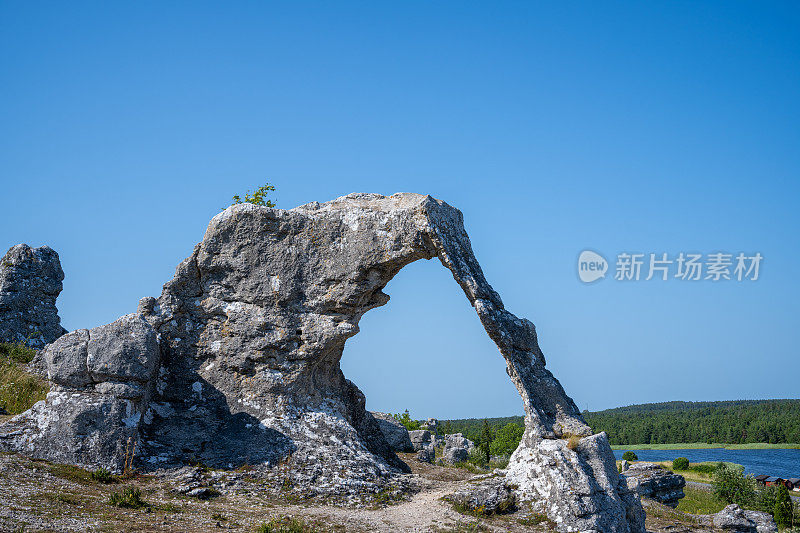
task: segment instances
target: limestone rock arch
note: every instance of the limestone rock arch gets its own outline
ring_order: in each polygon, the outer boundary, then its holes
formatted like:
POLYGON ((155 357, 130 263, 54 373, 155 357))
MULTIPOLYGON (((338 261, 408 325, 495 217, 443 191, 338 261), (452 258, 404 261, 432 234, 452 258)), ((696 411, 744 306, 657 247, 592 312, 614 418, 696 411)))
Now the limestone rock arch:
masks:
MULTIPOLYGON (((523 400, 526 427, 522 443, 512 456, 506 476, 521 498, 556 521, 563 531, 643 532, 642 506, 620 481, 606 434, 593 435, 573 401, 546 367, 532 322, 509 313, 482 273, 464 229, 461 212, 441 201, 419 194, 399 193, 388 197, 375 194, 353 194, 325 203, 310 203, 288 211, 243 204, 232 206, 214 217, 192 255, 181 263, 159 298, 143 298, 137 312, 157 333, 159 349, 157 370, 134 400, 115 397, 129 433, 139 433, 143 463, 155 469, 197 461, 229 469, 249 462, 270 473, 281 472, 314 491, 342 494, 371 489, 396 477, 408 467, 389 449, 358 388, 344 377, 339 365, 346 340, 357 333, 360 316, 390 299, 381 290, 404 266, 416 260, 436 257, 449 269, 507 363, 507 372, 523 400)), ((14 433, 0 425, 0 448, 20 449, 24 439, 28 454, 47 456, 46 447, 32 444, 57 431, 70 432, 70 427, 49 426, 49 433, 40 428, 47 414, 64 408, 64 396, 54 405, 37 405, 35 415, 17 417, 14 433)), ((85 398, 86 405, 115 388, 96 382, 86 384, 69 398, 85 398)), ((79 342, 69 334, 47 349, 60 353, 79 342)), ((112 452, 98 451, 95 463, 113 463, 120 458, 112 452)), ((87 464, 92 449, 70 459, 87 464)), ((58 384, 59 368, 50 368, 51 378, 58 384)), ((70 386, 63 385, 52 394, 63 394, 70 386)), ((114 334, 89 331, 87 337, 114 334)))

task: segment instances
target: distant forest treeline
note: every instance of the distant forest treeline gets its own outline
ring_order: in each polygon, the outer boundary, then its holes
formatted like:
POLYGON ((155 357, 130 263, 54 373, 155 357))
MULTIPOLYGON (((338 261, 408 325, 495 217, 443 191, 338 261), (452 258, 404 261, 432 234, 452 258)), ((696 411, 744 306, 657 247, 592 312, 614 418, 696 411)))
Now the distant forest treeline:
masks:
MULTIPOLYGON (((583 416, 595 432, 606 431, 611 444, 620 445, 643 444, 690 443, 696 442, 738 444, 761 442, 774 443, 800 443, 800 399, 784 400, 754 400, 703 402, 670 402, 634 405, 596 412, 583 411, 583 416)), ((460 419, 443 421, 446 432, 460 432, 472 440, 479 435, 482 419, 460 419)), ((486 419, 493 427, 498 428, 510 423, 524 424, 521 416, 486 419)))
POLYGON ((743 400, 737 401, 703 402, 670 402, 636 405, 597 412, 583 412, 584 417, 595 431, 606 431, 612 444, 650 444, 699 442, 737 444, 761 442, 774 443, 800 443, 800 400, 743 400))

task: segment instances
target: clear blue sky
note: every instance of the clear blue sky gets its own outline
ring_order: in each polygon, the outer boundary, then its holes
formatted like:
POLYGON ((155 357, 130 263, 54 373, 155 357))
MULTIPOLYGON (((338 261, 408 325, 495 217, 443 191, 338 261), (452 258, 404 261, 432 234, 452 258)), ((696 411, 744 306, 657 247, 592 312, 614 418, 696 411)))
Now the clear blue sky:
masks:
MULTIPOLYGON (((532 2, 284 2, 4 2, 0 3, 0 190, 4 199, 0 246, 49 244, 60 253, 66 278, 58 309, 68 329, 97 326, 135 309, 139 297, 156 295, 231 196, 269 180, 278 186, 277 203, 285 208, 355 192, 426 192, 461 209, 483 270, 510 310, 535 322, 549 366, 581 408, 597 409, 650 401, 799 397, 800 358, 797 344, 800 252, 800 8, 796 2, 581 2, 546 6, 532 2), (757 283, 618 282, 608 279, 584 286, 576 276, 576 257, 586 247, 610 256, 620 252, 760 252, 765 258, 757 283)), ((369 408, 440 417, 495 416, 521 413, 521 403, 504 372, 503 361, 448 272, 435 261, 410 265, 386 288, 393 301, 363 317, 361 333, 348 342, 342 363, 345 373, 365 391, 369 408)))

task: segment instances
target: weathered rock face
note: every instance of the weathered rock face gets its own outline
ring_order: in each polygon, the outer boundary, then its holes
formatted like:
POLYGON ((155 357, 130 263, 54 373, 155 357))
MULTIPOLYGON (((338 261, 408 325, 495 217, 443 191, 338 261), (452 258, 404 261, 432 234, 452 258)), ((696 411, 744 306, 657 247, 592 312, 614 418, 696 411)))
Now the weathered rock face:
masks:
POLYGON ((427 430, 412 430, 408 432, 412 446, 415 451, 419 451, 428 446, 432 444, 432 438, 431 433, 427 430))
POLYGON ((777 527, 771 515, 767 513, 763 512, 744 510, 734 503, 726 507, 721 511, 713 516, 713 525, 718 529, 739 533, 774 533, 778 531, 777 527))
MULTIPOLYGON (((139 457, 154 467, 199 462, 218 467, 232 467, 247 463, 286 470, 295 480, 319 491, 356 491, 374 488, 407 468, 392 451, 374 418, 366 412, 364 394, 342 374, 339 363, 346 340, 357 333, 362 314, 389 301, 382 289, 407 263, 436 257, 449 269, 507 363, 507 371, 524 401, 526 430, 521 444, 512 457, 506 476, 522 500, 531 500, 564 530, 595 530, 609 533, 644 531, 641 505, 620 479, 605 434, 592 435, 577 407, 546 367, 533 324, 506 311, 499 296, 486 281, 474 255, 459 211, 440 201, 416 194, 353 194, 324 204, 312 203, 287 211, 242 204, 230 207, 212 219, 204 237, 157 298, 143 298, 138 309, 159 336, 160 365, 131 411, 142 414, 134 428, 140 435, 139 457), (576 450, 566 447, 570 436, 584 436, 576 450)), ((84 392, 85 375, 53 353, 48 360, 65 371, 64 383, 78 394, 134 402, 98 389, 96 379, 126 384, 136 381, 103 364, 103 353, 95 352, 96 370, 88 369, 95 391, 84 392)), ((50 401, 0 427, 0 448, 21 449, 22 442, 9 435, 8 426, 28 425, 29 442, 38 438, 60 406, 50 401)), ((65 351, 80 351, 83 341, 78 337, 65 351)), ((50 458, 43 446, 35 447, 35 455, 50 458)))
POLYGON ((0 342, 15 342, 24 343, 33 348, 39 349, 53 341, 66 332, 61 326, 55 302, 63 287, 62 283, 64 276, 57 252, 46 246, 32 248, 26 244, 19 244, 9 249, 0 262, 0 342))
POLYGON ((464 448, 459 448, 456 447, 452 448, 444 448, 442 460, 445 464, 454 465, 458 463, 463 462, 467 460, 469 456, 469 452, 464 448))
POLYGON ((48 377, 54 384, 44 401, 0 427, 0 449, 11 449, 60 463, 77 464, 93 468, 107 468, 117 472, 122 470, 127 447, 140 440, 140 429, 160 359, 160 353, 155 331, 141 315, 127 315, 110 324, 89 330, 78 330, 64 335, 44 349, 48 377))
POLYGON ((685 480, 682 476, 673 473, 654 463, 633 463, 623 470, 623 475, 630 490, 642 497, 649 498, 674 508, 678 505, 680 499, 684 497, 683 489, 685 485, 685 480))
POLYGON ((444 437, 443 461, 448 464, 455 464, 464 461, 469 457, 469 453, 473 450, 475 446, 473 442, 466 438, 460 433, 449 434, 444 437))
POLYGON ((475 444, 470 440, 465 437, 460 433, 456 433, 452 434, 447 434, 444 438, 444 442, 445 448, 462 448, 467 450, 468 452, 473 450, 475 448, 475 444))
POLYGON ((410 452, 415 450, 411 442, 408 430, 390 414, 377 412, 370 412, 377 422, 382 434, 393 451, 398 452, 410 452))

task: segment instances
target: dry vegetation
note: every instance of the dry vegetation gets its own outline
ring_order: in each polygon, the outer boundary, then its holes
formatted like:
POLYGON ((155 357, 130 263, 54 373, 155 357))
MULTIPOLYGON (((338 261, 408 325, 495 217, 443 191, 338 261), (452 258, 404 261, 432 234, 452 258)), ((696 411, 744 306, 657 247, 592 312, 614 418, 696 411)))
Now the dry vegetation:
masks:
POLYGON ((44 399, 49 389, 46 382, 25 371, 24 365, 30 362, 35 355, 35 351, 19 344, 0 343, 0 415, 14 415, 19 414, 30 408, 36 402, 44 399))

